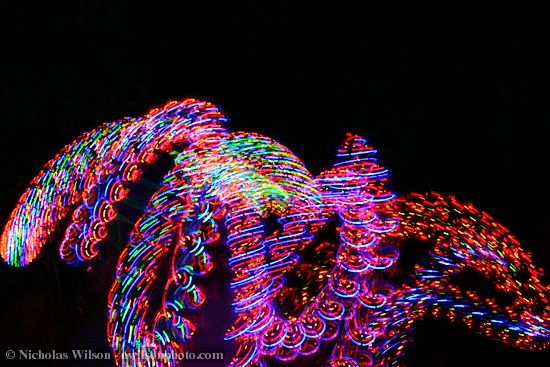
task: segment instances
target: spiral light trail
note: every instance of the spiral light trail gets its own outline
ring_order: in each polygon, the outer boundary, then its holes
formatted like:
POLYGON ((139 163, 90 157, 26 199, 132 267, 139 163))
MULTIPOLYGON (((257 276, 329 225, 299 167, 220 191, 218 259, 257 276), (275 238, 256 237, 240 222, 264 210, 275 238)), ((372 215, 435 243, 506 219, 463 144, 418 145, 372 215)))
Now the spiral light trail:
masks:
POLYGON ((109 234, 109 224, 117 218, 120 206, 148 167, 154 167, 162 155, 170 155, 174 162, 135 223, 119 259, 109 299, 107 336, 118 366, 178 366, 178 360, 131 359, 128 352, 144 349, 176 354, 192 348, 193 336, 201 326, 195 316, 209 294, 201 279, 214 267, 212 247, 221 244, 226 250, 230 279, 232 323, 225 337, 236 345, 230 366, 268 366, 272 362, 306 361, 325 350, 325 365, 337 367, 400 366, 416 320, 428 317, 445 317, 499 341, 522 349, 537 350, 547 347, 550 341, 549 287, 540 281, 542 273, 512 234, 489 215, 455 198, 434 193, 396 196, 388 187, 389 173, 376 159, 376 151, 361 137, 349 134, 337 152, 337 161, 327 170, 314 177, 291 151, 270 138, 252 133, 228 131, 227 118, 216 105, 203 100, 188 99, 171 103, 140 118, 127 118, 103 125, 83 135, 61 150, 31 182, 12 212, 1 236, 0 249, 3 260, 12 266, 24 266, 35 260, 56 231, 63 231, 59 254, 66 262, 79 265, 97 260, 109 234), (400 248, 411 238, 434 244, 430 252, 404 280, 395 275, 400 248), (505 305, 461 286, 458 276, 471 271, 491 282, 497 291, 512 300, 505 305), (330 229, 331 223, 336 223, 335 239, 323 240, 321 234, 330 229), (289 273, 298 274, 301 286, 292 286, 289 273), (309 251, 317 260, 308 262, 304 254, 309 251))

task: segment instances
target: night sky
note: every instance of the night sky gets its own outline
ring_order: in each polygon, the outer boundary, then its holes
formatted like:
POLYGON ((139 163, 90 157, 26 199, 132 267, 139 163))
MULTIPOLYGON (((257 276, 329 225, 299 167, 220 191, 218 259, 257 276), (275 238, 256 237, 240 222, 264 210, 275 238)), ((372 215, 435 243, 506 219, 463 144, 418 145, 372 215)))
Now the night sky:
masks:
MULTIPOLYGON (((475 203, 517 234, 524 247, 533 253, 536 264, 550 272, 550 205, 547 176, 549 161, 550 14, 547 5, 522 3, 512 7, 501 4, 467 6, 461 2, 432 5, 390 5, 386 7, 326 6, 315 4, 298 8, 291 2, 219 6, 205 2, 172 4, 161 2, 142 6, 136 2, 76 1, 67 6, 48 2, 37 5, 26 4, 0 12, 1 42, 0 222, 2 226, 24 188, 46 161, 78 135, 104 122, 141 114, 168 101, 190 96, 207 98, 219 104, 230 118, 231 129, 253 131, 268 135, 290 148, 314 174, 331 165, 335 151, 347 131, 363 135, 378 149, 382 162, 389 168, 396 193, 433 190, 475 203)), ((0 264, 0 365, 5 365, 4 350, 28 348, 105 348, 106 293, 112 280, 114 262, 88 273, 67 266, 57 259, 54 243, 45 255, 27 268, 16 269, 0 264)), ((443 320, 418 323, 407 360, 411 366, 525 366, 550 364, 550 352, 528 353, 505 347, 443 320)))

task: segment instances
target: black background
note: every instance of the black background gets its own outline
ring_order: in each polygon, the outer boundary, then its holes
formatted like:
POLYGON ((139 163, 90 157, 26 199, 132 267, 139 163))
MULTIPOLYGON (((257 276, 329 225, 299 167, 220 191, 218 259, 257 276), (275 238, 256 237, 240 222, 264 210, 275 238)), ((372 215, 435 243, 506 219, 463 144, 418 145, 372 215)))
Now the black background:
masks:
MULTIPOLYGON (((104 122, 143 113, 170 100, 191 96, 208 98, 219 104, 231 119, 231 128, 260 132, 276 139, 294 151, 314 174, 329 165, 346 131, 364 135, 376 146, 385 165, 391 169, 394 188, 399 193, 434 190, 474 202, 510 228, 533 255, 537 264, 550 271, 549 215, 550 202, 547 193, 550 56, 548 6, 544 3, 466 5, 462 2, 424 5, 351 6, 334 3, 296 6, 291 2, 231 4, 155 3, 88 1, 61 5, 50 2, 39 4, 24 3, 2 11, 1 36, 0 222, 4 222, 23 189, 46 161, 79 134, 104 122)), ((104 344, 104 295, 113 275, 106 270, 89 274, 66 267, 55 258, 55 248, 26 269, 14 269, 0 265, 1 304, 0 347, 97 347, 104 344)), ((443 321, 419 323, 408 359, 411 366, 521 366, 549 364, 550 354, 521 352, 492 342, 443 321)))

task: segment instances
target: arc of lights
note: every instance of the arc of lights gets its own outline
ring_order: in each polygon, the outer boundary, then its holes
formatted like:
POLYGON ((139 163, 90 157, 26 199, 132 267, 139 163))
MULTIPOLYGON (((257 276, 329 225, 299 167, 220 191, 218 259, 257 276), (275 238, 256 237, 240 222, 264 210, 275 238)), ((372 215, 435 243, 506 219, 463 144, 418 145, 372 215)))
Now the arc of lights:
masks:
POLYGON ((173 366, 177 360, 132 359, 126 352, 149 350, 166 353, 181 352, 191 347, 192 337, 199 326, 193 316, 207 297, 200 279, 212 269, 211 245, 222 242, 228 249, 234 319, 225 337, 238 345, 230 366, 266 366, 273 360, 290 361, 313 357, 328 348, 327 366, 390 366, 401 361, 415 320, 431 315, 446 317, 510 345, 531 350, 547 348, 550 337, 548 287, 540 282, 542 273, 508 230, 485 213, 450 196, 434 193, 397 196, 388 189, 388 171, 377 162, 375 150, 361 137, 349 134, 337 152, 337 162, 329 169, 314 177, 291 151, 270 138, 253 133, 231 132, 226 129, 227 118, 214 103, 193 99, 170 103, 139 118, 127 118, 103 125, 80 136, 48 162, 23 193, 1 234, 0 251, 5 262, 14 266, 24 266, 36 259, 54 232, 60 229, 65 231, 58 252, 67 263, 84 264, 99 258, 99 250, 108 234, 107 225, 116 218, 118 208, 147 166, 154 165, 162 154, 170 154, 175 162, 137 221, 119 258, 114 284, 110 290, 107 334, 118 366, 173 366), (408 237, 431 242, 435 245, 407 279, 398 283, 394 271, 400 248, 408 237), (514 295, 512 304, 500 305, 454 283, 455 276, 471 269, 493 282, 497 291, 514 295), (318 241, 318 235, 333 219, 338 221, 338 242, 318 241), (303 289, 293 289, 286 276, 294 270, 306 281, 303 289), (322 260, 320 264, 303 263, 301 254, 312 249, 322 260), (293 298, 293 312, 282 312, 280 302, 293 298), (66 228, 58 228, 65 217, 71 218, 66 228), (275 230, 268 223, 273 216, 277 223, 275 230), (160 303, 152 301, 153 294, 160 294, 160 303), (166 269, 167 279, 158 276, 166 269))

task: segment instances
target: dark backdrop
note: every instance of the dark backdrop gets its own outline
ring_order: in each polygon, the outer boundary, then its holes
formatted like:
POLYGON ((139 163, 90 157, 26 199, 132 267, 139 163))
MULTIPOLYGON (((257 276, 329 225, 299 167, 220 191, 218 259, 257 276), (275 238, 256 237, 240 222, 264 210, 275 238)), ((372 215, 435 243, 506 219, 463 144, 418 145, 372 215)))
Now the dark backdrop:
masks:
MULTIPOLYGON (((205 97, 219 103, 231 119, 232 128, 254 131, 274 137, 294 151, 314 173, 329 165, 346 130, 364 135, 379 149, 382 160, 391 170, 394 188, 399 192, 435 190, 475 202, 515 232, 539 265, 550 271, 549 215, 550 201, 547 194, 549 95, 549 38, 548 7, 543 3, 508 6, 501 3, 469 6, 461 2, 432 5, 389 5, 385 8, 314 4, 298 8, 291 2, 236 5, 155 2, 144 6, 133 2, 85 1, 62 6, 49 1, 40 5, 25 3, 2 11, 1 40, 0 220, 2 224, 26 185, 48 159, 82 132, 123 116, 143 114, 151 107, 188 96, 205 97)), ((25 270, 0 266, 1 296, 0 347, 96 347, 104 345, 105 293, 113 275, 108 270, 88 273, 64 267, 52 250, 25 270)), ((529 353, 507 348, 442 321, 419 323, 408 360, 411 366, 520 366, 549 364, 549 352, 529 353)))

